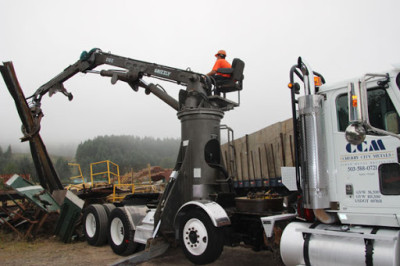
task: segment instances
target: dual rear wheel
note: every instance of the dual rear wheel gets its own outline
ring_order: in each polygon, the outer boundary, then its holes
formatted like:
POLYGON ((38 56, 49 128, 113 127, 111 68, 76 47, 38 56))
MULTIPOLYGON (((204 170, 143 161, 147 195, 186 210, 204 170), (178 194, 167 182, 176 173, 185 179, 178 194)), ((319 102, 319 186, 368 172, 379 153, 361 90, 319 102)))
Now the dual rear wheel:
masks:
POLYGON ((128 215, 130 215, 125 208, 121 207, 115 209, 110 213, 109 222, 108 238, 110 245, 112 249, 115 253, 120 255, 125 256, 129 255, 135 252, 139 245, 138 243, 134 242, 134 237, 135 231, 129 221, 128 215))
MULTIPOLYGON (((108 241, 113 251, 117 254, 124 256, 130 255, 135 252, 140 244, 134 242, 134 237, 135 231, 129 220, 129 212, 123 207, 116 208, 113 204, 93 204, 86 208, 83 218, 84 226, 84 231, 87 241, 90 245, 99 246, 104 244, 108 241)), ((223 248, 223 233, 222 228, 218 228, 214 226, 209 216, 203 210, 197 209, 193 209, 183 216, 179 229, 179 240, 185 256, 194 264, 206 264, 215 261, 221 255, 223 248)))
POLYGON ((102 205, 98 204, 92 204, 85 209, 83 217, 84 231, 85 236, 88 244, 95 246, 99 246, 104 245, 107 241, 108 216, 106 210, 102 205))
POLYGON ((137 249, 138 244, 134 242, 134 235, 135 231, 129 221, 128 215, 130 215, 125 208, 121 207, 117 208, 114 204, 92 204, 85 209, 83 217, 84 233, 88 244, 95 246, 100 246, 106 244, 108 242, 112 249, 115 253, 124 256, 132 254, 137 249))

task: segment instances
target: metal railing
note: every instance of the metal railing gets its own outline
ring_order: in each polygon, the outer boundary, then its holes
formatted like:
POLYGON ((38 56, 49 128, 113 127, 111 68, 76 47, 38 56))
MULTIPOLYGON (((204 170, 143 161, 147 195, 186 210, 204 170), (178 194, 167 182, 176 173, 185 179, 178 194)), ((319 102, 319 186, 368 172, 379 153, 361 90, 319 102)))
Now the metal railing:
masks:
POLYGON ((113 187, 112 202, 118 201, 123 199, 127 194, 134 194, 135 190, 135 185, 133 184, 114 184, 113 187), (116 190, 119 189, 118 191, 116 190))
POLYGON ((120 179, 119 166, 116 164, 108 160, 104 160, 106 161, 102 161, 90 164, 90 173, 92 186, 95 183, 102 182, 106 182, 109 184, 114 184, 115 182, 114 181, 116 177, 118 181, 117 184, 121 184, 120 179), (106 164, 106 171, 94 172, 94 166, 98 165, 102 165, 100 164, 106 164), (107 179, 108 180, 95 180, 95 178, 97 178, 102 175, 104 176, 105 175, 107 179), (111 169, 110 165, 114 167, 114 171, 112 170, 111 169))

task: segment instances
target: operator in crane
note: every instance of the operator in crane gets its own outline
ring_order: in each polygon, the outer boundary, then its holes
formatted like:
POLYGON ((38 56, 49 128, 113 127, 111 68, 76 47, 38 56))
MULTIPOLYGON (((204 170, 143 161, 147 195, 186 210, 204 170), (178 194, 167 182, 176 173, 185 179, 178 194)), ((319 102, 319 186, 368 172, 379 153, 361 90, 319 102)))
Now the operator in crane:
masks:
MULTIPOLYGON (((212 77, 217 83, 230 78, 231 75, 229 74, 225 74, 217 72, 218 69, 221 68, 231 68, 231 64, 225 59, 226 57, 226 51, 224 50, 219 50, 215 55, 216 59, 217 58, 212 70, 206 75, 212 77)), ((218 90, 214 93, 217 95, 220 95, 220 92, 218 90)))

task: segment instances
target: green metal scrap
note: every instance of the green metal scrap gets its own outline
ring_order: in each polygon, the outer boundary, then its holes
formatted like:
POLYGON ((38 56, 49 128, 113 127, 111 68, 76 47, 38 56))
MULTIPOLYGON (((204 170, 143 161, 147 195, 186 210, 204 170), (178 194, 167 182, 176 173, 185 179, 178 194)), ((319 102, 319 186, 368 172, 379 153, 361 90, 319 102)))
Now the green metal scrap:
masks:
POLYGON ((40 185, 34 185, 30 182, 17 175, 15 175, 8 180, 6 184, 14 189, 21 195, 28 199, 31 202, 44 211, 48 213, 53 212, 59 211, 60 207, 50 194, 40 185))

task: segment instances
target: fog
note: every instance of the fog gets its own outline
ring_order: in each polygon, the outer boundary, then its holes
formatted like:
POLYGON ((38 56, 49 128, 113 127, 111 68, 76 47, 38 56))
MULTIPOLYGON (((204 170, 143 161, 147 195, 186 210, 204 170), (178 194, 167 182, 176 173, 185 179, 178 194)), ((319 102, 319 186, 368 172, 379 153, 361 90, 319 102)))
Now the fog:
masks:
MULTIPOLYGON (((99 0, 79 1, 75 0, 65 1, 12 1, 0 0, 0 15, 2 22, 0 29, 0 58, 2 62, 12 61, 25 96, 29 95, 64 69, 78 60, 82 51, 98 47, 104 51, 131 58, 201 73, 208 73, 215 62, 214 54, 220 49, 226 49, 228 62, 237 57, 245 61, 244 88, 240 95, 240 106, 226 113, 222 123, 235 129, 235 137, 240 137, 290 117, 290 96, 287 88, 290 67, 296 63, 298 56, 303 58, 330 83, 372 72, 389 70, 392 64, 400 63, 400 24, 398 20, 400 1, 343 0, 329 1, 306 0, 268 1, 185 1, 181 0, 159 1, 111 1, 99 0)), ((180 123, 174 110, 152 95, 145 95, 143 91, 135 92, 123 81, 111 86, 110 79, 91 74, 78 74, 63 84, 75 97, 70 103, 63 94, 56 94, 50 98, 46 95, 42 101, 42 109, 45 115, 42 121, 40 134, 47 145, 62 147, 73 147, 83 141, 101 135, 122 135, 149 136, 157 138, 180 138, 180 123)), ((27 149, 27 143, 19 143, 21 122, 12 99, 3 81, 0 81, 0 144, 3 148, 12 143, 13 150, 27 149)), ((172 83, 162 82, 164 89, 175 98, 183 87, 172 83)), ((160 81, 147 79, 152 82, 160 81)))

